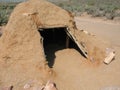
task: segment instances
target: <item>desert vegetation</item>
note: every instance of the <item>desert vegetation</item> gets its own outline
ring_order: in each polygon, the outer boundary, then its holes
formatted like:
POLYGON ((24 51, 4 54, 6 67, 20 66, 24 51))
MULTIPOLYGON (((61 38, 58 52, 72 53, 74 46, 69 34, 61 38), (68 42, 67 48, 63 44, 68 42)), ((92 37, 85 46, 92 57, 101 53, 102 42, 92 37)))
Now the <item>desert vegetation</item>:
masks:
POLYGON ((68 1, 64 1, 58 2, 58 1, 54 3, 61 7, 67 10, 75 13, 75 15, 80 15, 84 12, 86 12, 94 17, 106 17, 108 19, 114 19, 116 17, 120 17, 120 0, 66 0, 68 1))
POLYGON ((1 2, 0 5, 0 25, 2 25, 6 24, 11 13, 13 9, 16 5, 18 3, 13 2, 15 3, 9 2, 1 2))
MULTIPOLYGON (((61 7, 73 13, 77 16, 79 16, 83 14, 85 11, 88 14, 93 16, 94 17, 105 17, 107 19, 111 19, 111 20, 116 18, 120 19, 120 0, 47 0, 51 2, 52 2, 61 7)), ((9 16, 13 9, 19 2, 16 1, 18 0, 12 0, 15 2, 10 3, 12 2, 8 2, 11 0, 6 0, 6 2, 2 3, 4 2, 0 2, 0 25, 3 25, 7 23, 8 19, 9 16)), ((24 1, 26 0, 22 0, 24 1)))

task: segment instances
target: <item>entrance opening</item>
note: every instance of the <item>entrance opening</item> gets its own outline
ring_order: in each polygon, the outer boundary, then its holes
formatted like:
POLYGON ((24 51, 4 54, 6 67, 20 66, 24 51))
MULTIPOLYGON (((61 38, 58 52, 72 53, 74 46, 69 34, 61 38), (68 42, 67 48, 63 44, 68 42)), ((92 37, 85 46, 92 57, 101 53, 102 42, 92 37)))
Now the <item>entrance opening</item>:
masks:
POLYGON ((66 32, 66 27, 61 27, 59 28, 53 28, 41 29, 39 30, 40 34, 43 38, 43 45, 46 58, 48 62, 49 67, 51 67, 52 68, 54 64, 54 60, 56 57, 55 56, 55 52, 59 50, 61 50, 67 48, 75 48, 76 50, 80 50, 79 49, 72 39, 70 38, 69 37, 66 32))

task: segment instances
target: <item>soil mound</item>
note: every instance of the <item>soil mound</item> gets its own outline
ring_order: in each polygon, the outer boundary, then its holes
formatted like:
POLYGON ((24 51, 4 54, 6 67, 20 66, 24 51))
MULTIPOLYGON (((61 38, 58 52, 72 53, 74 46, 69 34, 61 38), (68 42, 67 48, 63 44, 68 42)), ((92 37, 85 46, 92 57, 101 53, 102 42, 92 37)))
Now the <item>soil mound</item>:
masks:
POLYGON ((42 42, 42 38, 39 32, 37 31, 40 29, 46 28, 65 27, 69 29, 69 30, 74 36, 78 42, 84 44, 83 46, 85 46, 88 52, 88 61, 92 59, 96 61, 97 63, 102 61, 103 60, 105 56, 105 52, 106 44, 104 44, 101 40, 95 39, 97 38, 93 36, 85 33, 84 32, 77 29, 74 20, 74 18, 71 13, 68 12, 55 5, 44 0, 31 0, 18 4, 20 5, 17 5, 10 17, 8 23, 4 29, 5 29, 5 31, 0 39, 0 85, 2 86, 6 86, 13 85, 15 89, 16 90, 20 90, 20 87, 23 87, 28 81, 32 80, 35 82, 39 85, 47 82, 47 80, 52 79, 54 76, 54 72, 49 68, 45 57, 44 48, 42 42))

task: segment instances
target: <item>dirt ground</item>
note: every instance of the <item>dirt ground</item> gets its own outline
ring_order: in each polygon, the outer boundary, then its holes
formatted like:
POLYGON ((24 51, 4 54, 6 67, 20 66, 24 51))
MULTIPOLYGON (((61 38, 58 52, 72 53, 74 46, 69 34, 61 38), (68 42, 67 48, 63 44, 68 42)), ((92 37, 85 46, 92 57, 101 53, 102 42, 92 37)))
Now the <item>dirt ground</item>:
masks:
POLYGON ((109 21, 105 21, 98 19, 87 18, 81 17, 76 17, 75 19, 78 28, 88 31, 100 38, 107 41, 107 40, 110 41, 114 48, 116 52, 116 55, 115 60, 108 65, 105 65, 104 63, 98 66, 94 66, 91 64, 86 63, 86 60, 83 59, 79 53, 79 52, 74 49, 66 49, 55 52, 55 58, 53 68, 56 72, 56 76, 55 80, 56 84, 59 89, 60 90, 120 90, 120 58, 119 60, 120 56, 120 24, 109 21))

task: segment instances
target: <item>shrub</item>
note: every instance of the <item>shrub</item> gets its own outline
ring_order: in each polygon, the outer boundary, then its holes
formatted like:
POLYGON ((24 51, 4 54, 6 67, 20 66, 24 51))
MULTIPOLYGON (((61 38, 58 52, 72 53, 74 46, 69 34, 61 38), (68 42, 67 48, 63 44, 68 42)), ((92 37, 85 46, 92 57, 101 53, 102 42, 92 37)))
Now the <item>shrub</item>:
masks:
POLYGON ((114 14, 108 13, 105 14, 105 15, 107 19, 111 19, 111 21, 114 17, 114 14))
POLYGON ((3 25, 7 23, 8 21, 8 19, 14 7, 15 7, 16 3, 0 3, 0 25, 3 25))
POLYGON ((57 3, 60 3, 60 6, 69 11, 73 12, 77 15, 81 15, 81 13, 86 12, 89 14, 90 14, 94 17, 102 17, 104 16, 108 19, 113 19, 115 17, 119 17, 120 15, 117 11, 116 13, 116 10, 120 10, 120 0, 70 0, 70 3, 69 0, 63 0, 65 1, 61 0, 63 1, 58 0, 57 3))

